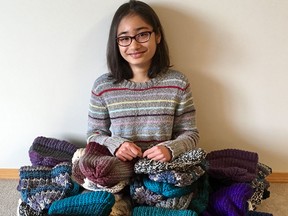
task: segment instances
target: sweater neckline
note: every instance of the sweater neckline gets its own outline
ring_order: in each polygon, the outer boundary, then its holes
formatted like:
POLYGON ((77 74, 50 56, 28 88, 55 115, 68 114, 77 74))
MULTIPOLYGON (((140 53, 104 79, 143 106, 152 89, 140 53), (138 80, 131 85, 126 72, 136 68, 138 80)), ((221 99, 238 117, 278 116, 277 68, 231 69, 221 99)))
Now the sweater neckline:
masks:
POLYGON ((151 79, 145 82, 136 82, 128 80, 123 80, 121 83, 121 85, 127 87, 127 88, 138 89, 144 89, 152 87, 158 84, 163 78, 164 73, 160 73, 162 74, 158 74, 155 78, 151 78, 151 79))

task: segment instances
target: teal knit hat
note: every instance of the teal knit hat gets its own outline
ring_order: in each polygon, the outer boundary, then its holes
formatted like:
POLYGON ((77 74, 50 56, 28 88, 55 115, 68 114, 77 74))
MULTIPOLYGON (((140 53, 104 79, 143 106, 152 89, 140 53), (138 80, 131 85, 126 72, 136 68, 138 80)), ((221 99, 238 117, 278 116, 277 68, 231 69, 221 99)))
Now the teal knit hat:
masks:
POLYGON ((144 177, 143 179, 143 183, 146 188, 153 192, 157 194, 160 194, 164 196, 169 198, 180 197, 184 195, 186 195, 194 191, 192 185, 187 186, 183 187, 179 187, 172 184, 167 183, 163 182, 158 182, 150 180, 148 177, 144 177))
POLYGON ((132 216, 160 216, 158 215, 165 216, 197 216, 199 215, 195 212, 191 210, 180 210, 161 208, 153 207, 139 206, 141 207, 136 207, 133 209, 133 213, 132 216))
POLYGON ((113 194, 105 191, 98 191, 96 192, 89 192, 66 198, 53 202, 48 212, 49 215, 63 215, 92 216, 108 216, 110 213, 113 206, 115 202, 115 198, 113 194))

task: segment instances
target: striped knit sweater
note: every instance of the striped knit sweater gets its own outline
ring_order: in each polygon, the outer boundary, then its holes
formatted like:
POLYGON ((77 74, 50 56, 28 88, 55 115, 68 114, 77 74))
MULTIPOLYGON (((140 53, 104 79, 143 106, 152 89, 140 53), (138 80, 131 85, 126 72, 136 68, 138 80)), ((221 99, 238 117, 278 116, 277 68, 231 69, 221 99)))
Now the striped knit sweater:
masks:
POLYGON ((172 154, 172 160, 182 153, 195 148, 199 138, 199 133, 196 126, 195 115, 195 110, 190 85, 188 79, 180 72, 173 70, 168 71, 144 83, 137 83, 125 80, 117 84, 112 83, 114 80, 109 78, 107 73, 101 76, 94 82, 89 106, 88 121, 87 142, 96 142, 107 147, 113 155, 116 149, 125 141, 133 142, 139 146, 144 151, 150 147, 159 144, 164 145, 170 149, 172 154))

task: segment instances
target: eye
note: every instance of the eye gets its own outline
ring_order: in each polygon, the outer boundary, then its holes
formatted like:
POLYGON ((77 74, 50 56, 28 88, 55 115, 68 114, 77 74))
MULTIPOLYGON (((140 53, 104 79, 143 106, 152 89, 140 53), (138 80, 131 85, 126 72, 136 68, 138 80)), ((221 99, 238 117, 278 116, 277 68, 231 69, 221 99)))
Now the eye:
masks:
POLYGON ((130 37, 122 36, 124 37, 119 37, 118 40, 118 42, 126 42, 130 41, 130 37))
POLYGON ((147 38, 145 37, 149 36, 149 32, 141 32, 143 33, 139 33, 137 36, 140 38, 147 38))

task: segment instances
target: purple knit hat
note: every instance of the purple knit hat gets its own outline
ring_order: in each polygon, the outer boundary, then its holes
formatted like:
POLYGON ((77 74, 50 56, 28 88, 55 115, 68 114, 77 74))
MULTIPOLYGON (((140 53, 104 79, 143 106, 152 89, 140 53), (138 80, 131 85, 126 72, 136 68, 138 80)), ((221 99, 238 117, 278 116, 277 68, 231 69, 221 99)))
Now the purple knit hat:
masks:
POLYGON ((249 183, 235 183, 227 187, 223 187, 210 195, 208 207, 207 209, 203 215, 224 216, 238 216, 247 215, 248 211, 248 201, 251 197, 253 193, 253 190, 249 183))
POLYGON ((87 144, 84 155, 80 158, 79 163, 79 167, 84 176, 94 183, 104 187, 110 187, 115 185, 121 181, 124 181, 130 178, 133 174, 134 162, 124 162, 120 160, 116 157, 112 156, 108 149, 104 146, 94 142, 92 142, 87 144))
POLYGON ((77 149, 77 147, 70 143, 66 141, 62 140, 63 141, 53 138, 48 138, 40 136, 41 137, 38 137, 34 140, 32 145, 29 150, 29 154, 30 160, 33 166, 35 166, 39 165, 53 167, 62 162, 71 162, 74 153, 77 149))
POLYGON ((207 171, 210 176, 217 179, 224 180, 229 180, 233 182, 250 182, 256 178, 257 174, 258 154, 253 152, 246 151, 235 149, 225 149, 223 150, 213 151, 207 154, 206 160, 207 160, 209 165, 207 171))

